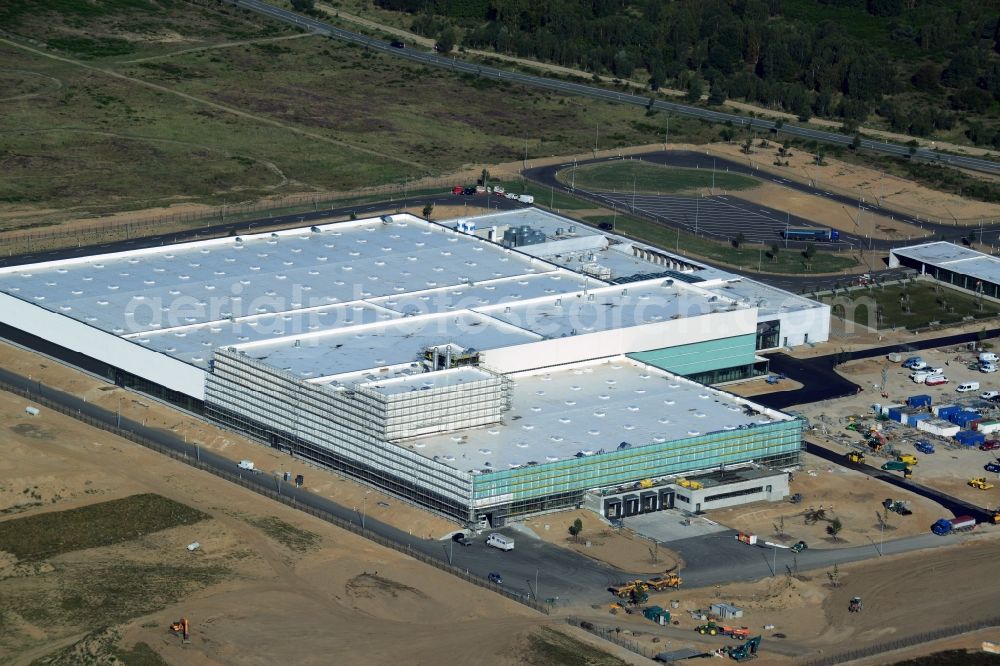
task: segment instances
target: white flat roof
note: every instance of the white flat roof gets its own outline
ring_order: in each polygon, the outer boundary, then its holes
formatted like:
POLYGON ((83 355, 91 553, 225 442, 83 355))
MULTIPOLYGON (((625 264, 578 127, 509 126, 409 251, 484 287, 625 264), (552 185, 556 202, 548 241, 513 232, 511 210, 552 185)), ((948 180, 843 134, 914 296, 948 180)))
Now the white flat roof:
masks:
MULTIPOLYGON (((758 308, 758 319, 765 319, 771 316, 792 312, 811 309, 824 306, 820 303, 772 286, 750 279, 730 275, 722 280, 715 280, 695 283, 697 286, 710 292, 721 295, 758 308)), ((701 276, 702 271, 697 271, 692 275, 701 276)))
POLYGON ((388 396, 403 394, 424 389, 436 389, 493 379, 495 375, 472 365, 439 371, 385 378, 380 377, 360 385, 388 396))
POLYGON ((891 253, 940 267, 957 273, 966 275, 983 281, 1000 284, 1000 259, 984 253, 948 242, 940 241, 890 250, 891 253))
POLYGON ((408 317, 383 323, 312 333, 296 337, 240 344, 237 348, 249 356, 305 379, 328 377, 370 369, 416 362, 423 358, 423 352, 427 347, 451 343, 477 349, 493 349, 539 341, 543 337, 474 312, 463 311, 455 314, 408 317))
POLYGON ((793 418, 755 405, 759 413, 750 415, 744 408, 749 401, 675 376, 624 357, 609 359, 540 373, 514 376, 513 407, 500 424, 415 439, 404 444, 424 456, 437 459, 462 471, 502 470, 532 462, 541 464, 616 449, 624 441, 634 447, 793 418))

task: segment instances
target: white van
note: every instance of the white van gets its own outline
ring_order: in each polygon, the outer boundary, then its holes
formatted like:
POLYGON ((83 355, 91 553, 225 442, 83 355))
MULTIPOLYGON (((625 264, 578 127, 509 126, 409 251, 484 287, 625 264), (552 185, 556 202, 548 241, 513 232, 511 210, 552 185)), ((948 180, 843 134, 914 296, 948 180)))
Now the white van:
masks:
POLYGON ((980 363, 996 363, 998 360, 998 355, 992 352, 983 352, 979 354, 978 359, 980 363))
POLYGON ((923 371, 918 371, 911 373, 910 378, 914 383, 920 384, 924 383, 928 376, 932 376, 928 373, 923 371))
POLYGON ((976 391, 980 389, 980 382, 965 382, 960 384, 956 388, 956 392, 967 392, 976 391))
POLYGON ((980 363, 979 370, 984 373, 990 373, 997 372, 997 367, 995 363, 988 362, 984 363, 980 363))
POLYGON ((497 533, 491 533, 486 540, 486 545, 494 547, 506 551, 514 550, 515 545, 514 540, 497 533))

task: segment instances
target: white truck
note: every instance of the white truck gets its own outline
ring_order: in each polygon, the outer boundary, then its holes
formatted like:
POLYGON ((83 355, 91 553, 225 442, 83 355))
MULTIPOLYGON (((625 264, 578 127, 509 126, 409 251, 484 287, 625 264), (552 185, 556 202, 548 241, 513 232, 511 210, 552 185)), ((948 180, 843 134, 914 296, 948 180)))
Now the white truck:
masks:
POLYGON ((504 551, 510 551, 514 549, 515 545, 514 540, 507 537, 501 534, 493 533, 486 538, 486 545, 494 547, 504 551))
POLYGON ((240 460, 237 465, 239 469, 243 470, 252 471, 256 471, 254 462, 250 460, 240 460))
POLYGON ((534 204, 534 199, 533 195, 523 194, 519 194, 521 195, 517 195, 517 200, 522 203, 529 204, 534 204))

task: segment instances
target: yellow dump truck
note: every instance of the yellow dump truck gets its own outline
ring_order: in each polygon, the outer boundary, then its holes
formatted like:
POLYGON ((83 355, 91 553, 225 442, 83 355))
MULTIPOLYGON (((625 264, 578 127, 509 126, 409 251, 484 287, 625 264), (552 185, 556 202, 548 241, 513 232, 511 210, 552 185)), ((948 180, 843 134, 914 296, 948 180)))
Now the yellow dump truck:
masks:
POLYGON ((668 573, 663 575, 652 578, 646 581, 647 586, 655 591, 659 591, 670 588, 677 589, 682 583, 681 577, 675 573, 668 573))

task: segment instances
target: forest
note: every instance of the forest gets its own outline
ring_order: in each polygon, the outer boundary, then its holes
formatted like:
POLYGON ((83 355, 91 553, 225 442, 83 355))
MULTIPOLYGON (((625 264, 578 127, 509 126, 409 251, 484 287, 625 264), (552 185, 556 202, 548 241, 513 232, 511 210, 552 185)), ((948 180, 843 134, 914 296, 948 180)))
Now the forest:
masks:
POLYGON ((381 8, 412 14, 411 30, 447 45, 496 51, 647 83, 651 90, 667 87, 686 91, 689 100, 718 105, 731 98, 789 112, 804 121, 813 116, 836 119, 853 132, 861 122, 881 119, 889 129, 916 136, 943 135, 960 131, 974 144, 1000 148, 1000 0, 545 0, 374 0, 381 8))

